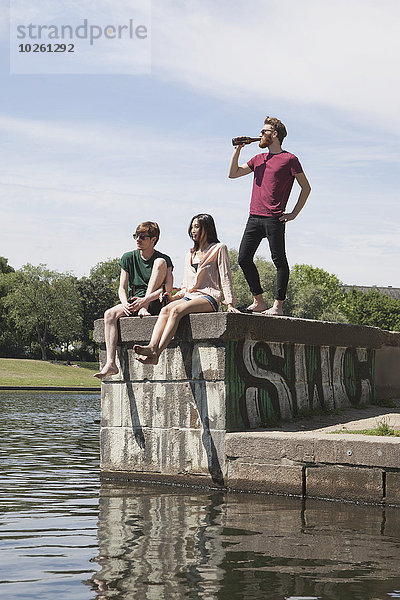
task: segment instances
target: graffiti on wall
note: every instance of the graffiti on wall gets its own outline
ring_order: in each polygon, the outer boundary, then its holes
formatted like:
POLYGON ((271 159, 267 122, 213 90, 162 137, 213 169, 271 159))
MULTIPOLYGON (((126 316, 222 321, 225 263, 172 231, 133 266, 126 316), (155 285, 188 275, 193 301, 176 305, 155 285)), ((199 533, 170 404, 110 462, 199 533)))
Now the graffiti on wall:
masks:
POLYGON ((319 409, 327 410, 363 404, 373 401, 374 395, 374 349, 318 346, 289 343, 280 343, 249 340, 227 341, 226 357, 227 431, 240 430, 268 425, 282 419, 289 419, 302 413, 319 409))

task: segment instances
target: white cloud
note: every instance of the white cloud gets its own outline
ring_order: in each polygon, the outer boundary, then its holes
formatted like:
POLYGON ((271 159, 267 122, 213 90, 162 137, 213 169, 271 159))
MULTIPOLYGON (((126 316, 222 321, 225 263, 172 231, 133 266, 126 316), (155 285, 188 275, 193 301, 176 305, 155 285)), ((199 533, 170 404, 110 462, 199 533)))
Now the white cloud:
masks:
POLYGON ((207 0, 166 0, 156 3, 153 13, 153 65, 157 74, 162 78, 182 82, 207 94, 250 106, 261 103, 265 106, 284 101, 309 107, 326 107, 340 110, 361 121, 372 118, 379 121, 379 126, 400 132, 398 62, 400 47, 400 3, 396 0, 352 0, 296 1, 253 0, 250 6, 235 2, 217 4, 207 0))

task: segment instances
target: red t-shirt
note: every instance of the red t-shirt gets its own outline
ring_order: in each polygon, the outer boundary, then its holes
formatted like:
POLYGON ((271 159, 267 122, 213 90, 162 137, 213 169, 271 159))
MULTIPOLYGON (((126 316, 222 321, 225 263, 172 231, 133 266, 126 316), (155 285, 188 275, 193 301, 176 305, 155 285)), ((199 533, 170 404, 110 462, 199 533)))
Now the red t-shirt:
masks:
POLYGON ((254 173, 254 178, 250 208, 250 213, 255 215, 270 216, 280 216, 285 210, 293 184, 295 175, 303 172, 300 162, 296 156, 286 151, 277 154, 265 153, 259 154, 249 160, 247 164, 254 173))

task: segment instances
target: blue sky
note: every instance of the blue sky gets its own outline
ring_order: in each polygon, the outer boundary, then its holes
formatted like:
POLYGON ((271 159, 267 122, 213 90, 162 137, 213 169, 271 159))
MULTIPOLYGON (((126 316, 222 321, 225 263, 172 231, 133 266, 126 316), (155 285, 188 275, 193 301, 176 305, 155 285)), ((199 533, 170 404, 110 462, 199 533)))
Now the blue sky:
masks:
MULTIPOLYGON (((208 211, 215 216, 220 240, 237 249, 247 217, 252 183, 251 175, 234 181, 227 178, 233 135, 257 135, 265 115, 278 116, 289 129, 284 147, 298 156, 313 188, 309 201, 298 218, 286 226, 289 263, 306 263, 326 269, 348 284, 400 286, 399 185, 400 87, 398 71, 400 12, 399 0, 302 0, 254 0, 249 5, 235 0, 151 0, 151 72, 147 74, 45 75, 10 75, 8 6, 2 1, 0 82, 1 204, 0 251, 16 269, 27 262, 48 264, 49 268, 85 275, 99 261, 118 256, 133 247, 131 235, 138 221, 157 220, 161 228, 160 250, 170 254, 176 266, 176 284, 180 284, 184 254, 190 245, 186 227, 192 215, 208 211)), ((137 4, 131 0, 108 1, 117 16, 137 4)), ((82 17, 93 15, 99 3, 81 0, 82 17)), ((125 49, 114 56, 116 73, 129 59, 125 49)), ((255 144, 242 151, 242 163, 258 152, 255 144)), ((295 183, 289 207, 295 202, 299 190, 295 183)), ((269 257, 266 241, 258 254, 269 257)), ((100 48, 97 64, 103 65, 100 48)))

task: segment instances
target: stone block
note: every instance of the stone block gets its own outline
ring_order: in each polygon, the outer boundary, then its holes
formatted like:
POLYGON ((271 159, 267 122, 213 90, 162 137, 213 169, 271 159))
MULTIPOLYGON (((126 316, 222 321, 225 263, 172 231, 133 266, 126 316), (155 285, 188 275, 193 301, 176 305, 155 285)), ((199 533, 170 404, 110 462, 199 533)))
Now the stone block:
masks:
POLYGON ((224 478, 224 431, 197 430, 172 428, 168 429, 113 427, 109 428, 103 427, 100 434, 101 450, 101 470, 113 472, 117 471, 134 473, 149 472, 174 475, 184 477, 185 474, 196 474, 209 476, 210 480, 222 482, 224 478))
MULTIPOLYGON (((390 471, 386 473, 386 502, 400 505, 400 472, 390 472, 390 471)), ((397 524, 400 531, 400 514, 399 519, 397 524)))
POLYGON ((281 493, 301 496, 303 489, 303 467, 298 465, 271 464, 252 461, 251 462, 241 459, 227 461, 227 472, 226 485, 233 490, 254 491, 261 491, 275 493, 281 493))
MULTIPOLYGON (((177 342, 195 340, 214 340, 243 339, 266 340, 279 342, 308 343, 318 346, 337 346, 357 348, 379 348, 387 342, 389 332, 382 331, 378 328, 318 321, 285 317, 266 317, 262 315, 250 315, 218 312, 214 314, 203 313, 190 315, 184 318, 180 324, 175 338, 177 342)), ((120 338, 122 342, 147 342, 150 338, 156 318, 152 317, 141 319, 122 317, 120 321, 120 338)), ((100 319, 95 322, 94 338, 98 344, 104 343, 104 321, 100 319)), ((398 337, 389 343, 398 346, 400 343, 398 337)))
POLYGON ((361 434, 319 434, 315 446, 315 463, 322 463, 382 467, 397 468, 400 464, 400 438, 393 437, 365 436, 361 434))
MULTIPOLYGON (((116 362, 120 370, 118 374, 108 378, 112 381, 157 381, 206 380, 210 381, 219 380, 224 380, 225 374, 225 347, 204 343, 195 343, 181 342, 180 344, 174 343, 167 347, 161 355, 157 366, 146 365, 136 360, 137 355, 133 350, 133 344, 123 344, 117 348, 116 362)), ((104 347, 100 352, 100 362, 101 366, 105 363, 106 355, 104 347)))
POLYGON ((269 463, 276 462, 280 464, 284 461, 290 461, 294 463, 307 463, 314 462, 314 445, 315 441, 313 438, 299 437, 290 433, 282 432, 264 432, 251 432, 229 433, 226 435, 225 448, 226 456, 234 458, 243 458, 258 460, 262 459, 269 463))
POLYGON ((101 427, 122 427, 122 393, 121 385, 110 382, 102 382, 101 405, 101 427))
POLYGON ((383 498, 383 478, 381 469, 372 469, 357 467, 349 467, 337 465, 319 465, 321 466, 306 467, 306 497, 342 499, 365 502, 381 502, 383 498))
POLYGON ((203 427, 211 429, 225 429, 225 389, 224 382, 218 381, 185 381, 168 383, 147 381, 143 383, 136 383, 126 382, 117 387, 122 388, 122 417, 123 425, 127 427, 146 427, 163 428, 176 427, 196 429, 203 427))

